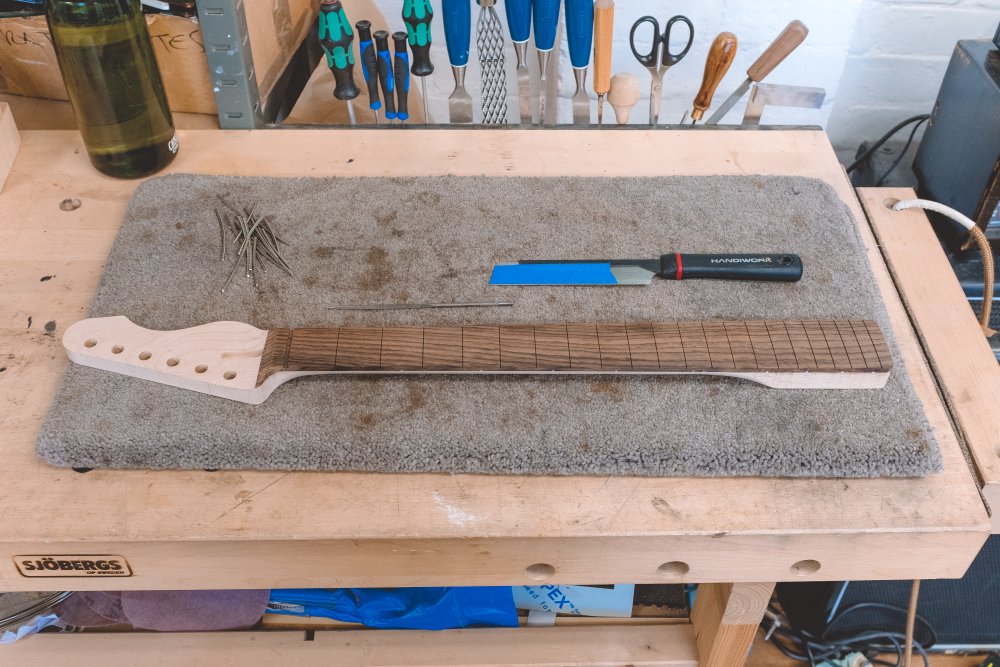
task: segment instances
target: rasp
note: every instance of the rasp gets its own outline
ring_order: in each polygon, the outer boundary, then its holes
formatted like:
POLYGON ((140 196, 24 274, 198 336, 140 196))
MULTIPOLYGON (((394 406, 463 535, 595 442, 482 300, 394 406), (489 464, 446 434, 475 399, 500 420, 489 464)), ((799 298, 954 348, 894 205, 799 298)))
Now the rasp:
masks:
POLYGON ((494 266, 490 280, 490 285, 606 285, 610 286, 649 285, 655 277, 677 280, 690 279, 715 279, 745 281, 770 281, 793 282, 801 278, 803 269, 800 256, 786 253, 764 254, 693 254, 671 253, 656 259, 546 260, 524 260, 514 263, 499 263, 494 266))

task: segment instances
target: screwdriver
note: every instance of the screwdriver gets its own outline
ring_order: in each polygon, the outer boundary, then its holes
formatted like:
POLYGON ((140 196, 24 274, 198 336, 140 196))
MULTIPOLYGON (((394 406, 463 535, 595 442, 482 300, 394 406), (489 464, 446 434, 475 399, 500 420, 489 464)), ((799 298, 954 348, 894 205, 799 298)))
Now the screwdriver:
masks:
POLYGON ((605 96, 610 91, 612 46, 614 14, 615 7, 614 0, 597 0, 594 4, 594 78, 593 89, 598 98, 597 105, 597 120, 599 128, 603 121, 603 108, 605 96))
POLYGON ((362 70, 367 86, 369 98, 369 105, 374 114, 376 126, 380 125, 378 111, 381 107, 378 89, 377 58, 371 34, 371 21, 363 20, 356 24, 359 42, 359 48, 362 70))
POLYGON ((385 118, 391 122, 397 117, 394 101, 394 92, 395 86, 394 82, 392 58, 389 49, 388 41, 389 33, 383 29, 374 32, 375 45, 377 58, 376 70, 385 103, 385 118))
POLYGON ((692 125, 701 120, 704 113, 710 106, 714 93, 730 67, 736 55, 738 42, 737 38, 732 32, 722 32, 716 37, 711 45, 706 61, 702 84, 694 101, 693 108, 691 113, 692 125))
POLYGON ((412 64, 411 73, 420 78, 424 109, 424 123, 430 123, 430 117, 428 111, 428 100, 426 90, 426 77, 432 73, 434 68, 430 58, 430 48, 432 41, 431 23, 433 16, 432 6, 428 0, 404 0, 402 14, 403 19, 407 27, 407 34, 410 48, 412 52, 412 64))
POLYGON ((360 92, 354 82, 353 75, 354 59, 352 46, 353 34, 340 0, 323 0, 320 8, 318 36, 327 59, 327 63, 333 74, 335 81, 334 97, 346 102, 351 125, 356 124, 352 100, 356 98, 360 92))
POLYGON ((745 95, 752 85, 759 83, 793 51, 803 42, 808 33, 808 29, 801 21, 793 20, 785 28, 774 41, 750 67, 747 71, 747 78, 723 103, 707 120, 705 124, 717 124, 740 99, 745 95))
POLYGON ((394 69, 393 76, 396 89, 396 118, 402 122, 408 120, 407 98, 410 81, 410 70, 408 49, 408 36, 406 32, 399 31, 392 34, 394 46, 394 69))

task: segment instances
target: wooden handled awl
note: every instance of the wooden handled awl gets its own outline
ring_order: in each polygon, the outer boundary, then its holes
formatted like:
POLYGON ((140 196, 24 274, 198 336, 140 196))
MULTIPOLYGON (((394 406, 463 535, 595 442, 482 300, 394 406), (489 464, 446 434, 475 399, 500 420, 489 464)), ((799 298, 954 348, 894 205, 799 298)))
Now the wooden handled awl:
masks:
POLYGON ((611 78, 608 96, 608 101, 615 111, 617 125, 627 125, 632 110, 640 98, 641 92, 639 81, 633 75, 626 73, 620 73, 611 78))
POLYGON ((739 100, 745 95, 752 85, 761 81, 793 51, 803 42, 808 33, 808 29, 801 21, 793 20, 785 28, 774 41, 747 70, 747 78, 707 120, 706 124, 717 124, 739 100))
POLYGON ((691 115, 693 124, 702 118, 703 114, 710 107, 715 91, 730 67, 736 55, 738 42, 736 35, 730 32, 721 32, 712 42, 706 61, 702 84, 694 101, 691 115))
POLYGON ((614 13, 615 7, 613 0, 597 0, 594 4, 594 80, 593 89, 598 98, 597 107, 597 114, 598 126, 602 126, 604 100, 611 87, 611 66, 614 13))
POLYGON ((170 332, 147 330, 120 316, 83 320, 68 327, 62 341, 71 360, 83 365, 251 404, 260 404, 283 382, 306 375, 453 374, 606 374, 719 375, 750 380, 776 389, 876 389, 886 385, 893 359, 877 323, 863 320, 636 322, 464 326, 354 327, 280 329, 265 331, 239 322, 218 322, 170 332))

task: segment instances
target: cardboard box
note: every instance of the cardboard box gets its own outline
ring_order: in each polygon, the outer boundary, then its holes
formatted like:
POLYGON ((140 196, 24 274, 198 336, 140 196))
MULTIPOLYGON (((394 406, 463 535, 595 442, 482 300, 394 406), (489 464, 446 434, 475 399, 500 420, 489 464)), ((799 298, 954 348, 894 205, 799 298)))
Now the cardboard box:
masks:
MULTIPOLYGON (((164 82, 171 109, 178 112, 216 114, 214 95, 198 20, 151 14, 147 18, 151 40, 164 82)), ((65 101, 67 97, 44 17, 0 20, 0 92, 65 101)), ((271 90, 293 54, 310 30, 318 12, 318 3, 313 0, 255 0, 243 3, 260 95, 266 96, 271 90)))

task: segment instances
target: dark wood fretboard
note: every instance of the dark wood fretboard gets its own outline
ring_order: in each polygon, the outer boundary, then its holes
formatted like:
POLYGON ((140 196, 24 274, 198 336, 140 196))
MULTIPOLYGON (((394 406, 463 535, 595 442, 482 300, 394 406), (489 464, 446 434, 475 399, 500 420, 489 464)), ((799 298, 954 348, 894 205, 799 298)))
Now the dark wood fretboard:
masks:
POLYGON ((713 320, 658 323, 555 324, 548 325, 274 329, 268 333, 257 382, 258 386, 272 374, 282 371, 325 372, 444 372, 467 373, 515 372, 721 372, 770 373, 775 372, 884 373, 892 369, 891 355, 878 324, 867 320, 777 321, 719 321, 713 320))

